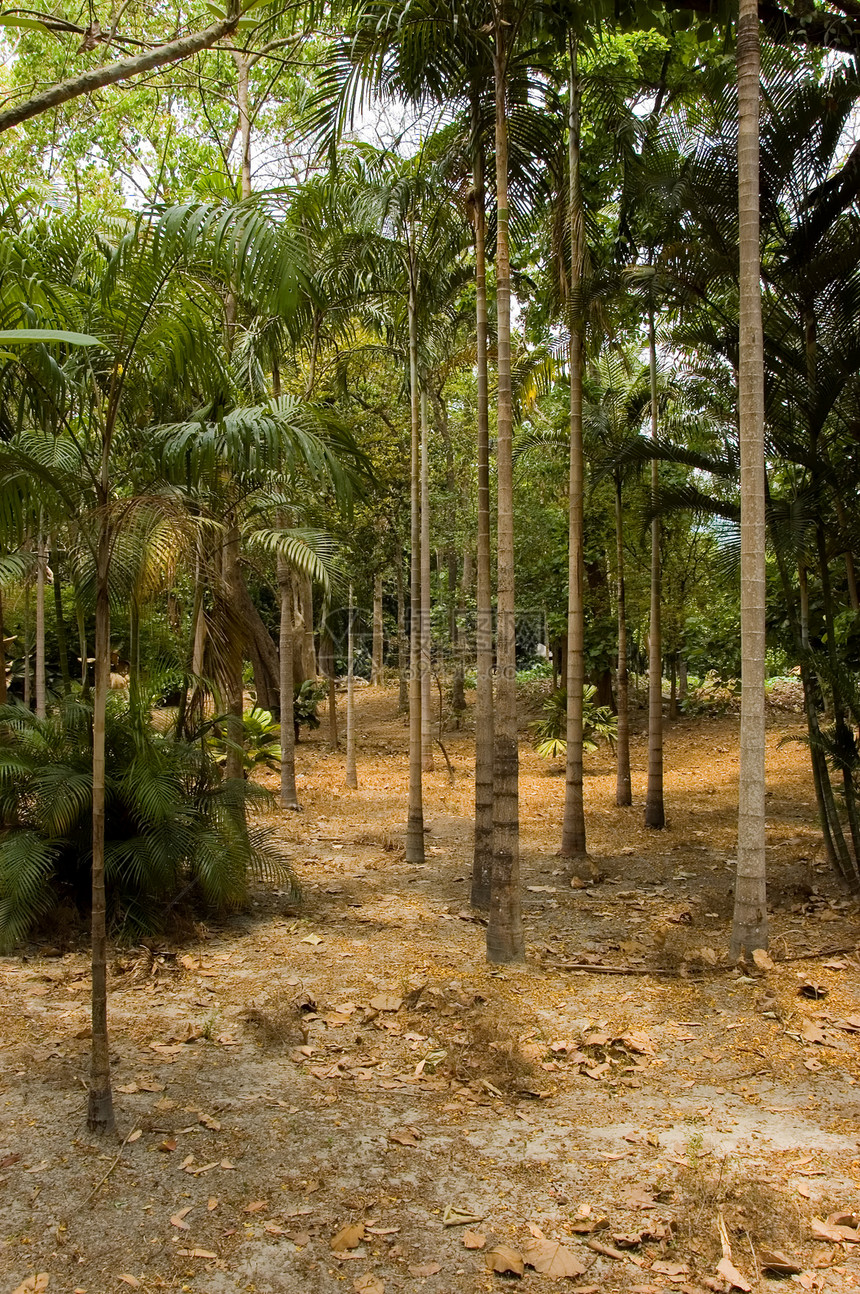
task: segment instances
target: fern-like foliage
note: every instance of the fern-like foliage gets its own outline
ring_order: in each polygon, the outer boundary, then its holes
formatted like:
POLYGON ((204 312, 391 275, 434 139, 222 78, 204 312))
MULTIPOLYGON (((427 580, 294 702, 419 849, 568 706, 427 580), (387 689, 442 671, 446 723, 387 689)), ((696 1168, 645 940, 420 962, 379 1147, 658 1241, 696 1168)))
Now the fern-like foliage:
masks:
MULTIPOLYGON (((112 697, 107 718, 106 865, 110 911, 114 929, 130 936, 157 929, 180 894, 190 896, 209 908, 229 908, 243 902, 249 877, 289 876, 289 871, 262 828, 248 829, 242 808, 248 797, 263 795, 259 787, 225 781, 208 742, 186 741, 153 730, 146 717, 148 709, 112 697)), ((8 948, 23 938, 39 917, 64 900, 83 909, 88 900, 92 806, 92 712, 88 702, 71 696, 48 719, 39 719, 21 705, 0 706, 0 948, 8 948)))

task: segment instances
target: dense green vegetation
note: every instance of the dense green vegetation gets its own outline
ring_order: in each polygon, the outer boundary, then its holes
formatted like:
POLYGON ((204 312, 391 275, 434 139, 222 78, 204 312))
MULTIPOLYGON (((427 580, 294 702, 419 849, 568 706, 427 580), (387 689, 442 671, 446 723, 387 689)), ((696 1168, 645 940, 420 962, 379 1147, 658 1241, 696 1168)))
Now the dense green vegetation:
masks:
MULTIPOLYGON (((489 907, 488 956, 519 957, 516 670, 552 659, 553 692, 538 738, 568 765, 561 853, 572 860, 587 853, 581 759, 594 730, 618 742, 618 805, 630 804, 629 680, 649 675, 649 826, 662 827, 663 678, 672 715, 727 702, 744 674, 741 834, 738 899, 735 951, 764 944, 762 716, 765 610, 771 674, 799 670, 825 854, 849 888, 860 887, 857 437, 860 359, 860 168, 852 133, 858 81, 854 10, 767 11, 757 161, 735 55, 738 15, 649 8, 392 3, 286 8, 264 0, 213 18, 127 5, 108 32, 62 11, 5 15, 4 202, 0 222, 0 651, 0 938, 8 946, 57 898, 92 908, 95 997, 104 985, 105 936, 157 925, 177 902, 239 903, 249 871, 276 864, 245 811, 254 768, 278 767, 282 807, 296 808, 295 741, 325 695, 316 676, 398 673, 411 733, 407 858, 424 860, 421 775, 434 761, 432 690, 444 687, 451 721, 460 722, 469 680, 476 685, 475 905, 489 907), (758 506, 768 542, 766 560, 746 521, 758 506), (749 485, 763 461, 753 436, 764 420, 766 484, 749 485), (748 331, 761 297, 763 364, 748 331), (108 51, 139 63, 102 76, 108 51), (760 239, 748 182, 759 171, 760 239), (46 99, 28 98, 43 81, 63 86, 46 99)), ((106 1031, 95 1026, 92 1123, 108 1120, 106 1031)))

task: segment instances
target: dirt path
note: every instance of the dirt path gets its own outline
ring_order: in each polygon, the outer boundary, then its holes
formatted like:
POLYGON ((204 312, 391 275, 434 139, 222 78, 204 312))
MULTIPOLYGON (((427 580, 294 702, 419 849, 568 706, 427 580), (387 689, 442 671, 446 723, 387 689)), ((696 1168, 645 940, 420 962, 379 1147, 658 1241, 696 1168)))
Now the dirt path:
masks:
MULTIPOLYGON (((576 890, 564 881, 556 856, 564 781, 522 746, 523 874, 528 960, 524 967, 492 969, 484 961, 484 929, 468 909, 472 775, 470 734, 445 739, 457 779, 442 769, 427 776, 428 864, 409 868, 399 849, 406 804, 405 730, 393 714, 393 693, 361 690, 359 791, 344 788, 341 760, 316 739, 298 747, 303 813, 276 820, 304 893, 300 906, 277 884, 261 892, 252 910, 152 959, 122 953, 110 986, 116 1095, 123 1145, 93 1143, 83 1123, 89 985, 85 952, 0 959, 4 1044, 0 1066, 0 1294, 38 1272, 50 1274, 48 1291, 183 1290, 212 1294, 345 1291, 470 1294, 518 1280, 489 1271, 487 1252, 506 1245, 541 1266, 553 1259, 572 1274, 559 1288, 640 1292, 721 1289, 719 1215, 724 1217, 734 1265, 754 1288, 771 1288, 761 1264, 775 1247, 796 1261, 800 1287, 847 1291, 860 1284, 859 1244, 810 1220, 857 1209, 860 997, 857 906, 843 901, 820 864, 804 748, 780 743, 794 720, 776 717, 768 739, 773 951, 777 958, 835 949, 814 960, 785 960, 765 975, 740 975, 720 965, 730 917, 737 733, 734 720, 679 722, 666 735, 668 831, 648 834, 642 826, 643 739, 633 741, 635 808, 617 810, 609 753, 588 757, 589 842, 600 878, 576 890), (816 1000, 797 995, 807 979, 827 992, 816 1000), (464 1246, 467 1231, 486 1238, 482 1249, 464 1246)), ((526 1265, 523 1286, 549 1290, 551 1278, 526 1265)))

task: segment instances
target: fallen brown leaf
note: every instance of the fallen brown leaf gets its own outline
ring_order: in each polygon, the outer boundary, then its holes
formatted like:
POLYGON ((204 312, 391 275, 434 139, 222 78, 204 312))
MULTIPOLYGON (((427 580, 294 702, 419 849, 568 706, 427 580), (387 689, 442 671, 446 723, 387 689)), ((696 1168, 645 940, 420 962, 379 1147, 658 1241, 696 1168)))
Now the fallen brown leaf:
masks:
POLYGON ((363 1223, 345 1225, 330 1241, 330 1248, 335 1252, 341 1252, 357 1248, 365 1238, 366 1231, 363 1223))
POLYGON ((180 1249, 177 1251, 180 1255, 205 1259, 217 1259, 217 1254, 200 1248, 192 1249, 180 1249))
POLYGON ((353 1288, 356 1294, 384 1294, 385 1288, 384 1282, 377 1276, 371 1273, 357 1277, 353 1283, 353 1288))
POLYGON ((463 1244, 467 1249, 476 1250, 483 1249, 486 1243, 486 1236, 482 1233, 478 1233, 467 1229, 463 1235, 463 1244))
POLYGON ((141 1280, 130 1274, 121 1274, 118 1278, 120 1281, 127 1284, 133 1288, 141 1288, 141 1280))
POLYGON ((734 1266, 729 1258, 724 1256, 720 1261, 716 1269, 718 1274, 730 1287, 739 1289, 747 1294, 751 1291, 752 1287, 743 1276, 734 1266))
POLYGON ((383 993, 377 995, 371 999, 369 1004, 372 1009, 379 1012, 397 1012, 400 1008, 402 1004, 402 999, 392 994, 387 994, 383 993))
POLYGON ((860 1244, 860 1230, 845 1226, 837 1225, 815 1218, 811 1218, 811 1230, 817 1238, 838 1243, 843 1241, 860 1244))
POLYGON ((25 1281, 14 1290, 11 1294, 40 1294, 47 1289, 50 1279, 49 1273, 37 1273, 25 1279, 25 1281))
POLYGON ((802 1266, 779 1250, 761 1249, 757 1255, 759 1264, 763 1271, 770 1271, 780 1275, 793 1275, 798 1274, 803 1270, 802 1266))
POLYGON ((547 1276, 551 1279, 574 1278, 584 1273, 586 1268, 571 1250, 555 1241, 540 1239, 529 1244, 524 1250, 524 1262, 539 1273, 547 1276))
POLYGON ((243 1208, 243 1212, 250 1214, 252 1214, 260 1212, 267 1208, 267 1201, 259 1200, 250 1203, 243 1208))
POLYGON ((408 1147, 413 1147, 418 1145, 421 1135, 419 1131, 413 1127, 406 1127, 391 1131, 388 1135, 388 1141, 408 1147))
POLYGON ((521 1277, 524 1273, 524 1263, 522 1255, 518 1252, 505 1245, 499 1245, 487 1253, 486 1258, 487 1267, 492 1271, 501 1274, 511 1274, 521 1277))
POLYGON ((184 1219, 191 1210, 191 1206, 186 1206, 185 1208, 170 1217, 170 1223, 175 1227, 185 1230, 190 1229, 189 1225, 184 1219))
POLYGON ((430 1261, 420 1264, 410 1265, 408 1270, 413 1276, 420 1277, 427 1277, 435 1274, 441 1271, 441 1266, 438 1262, 430 1261))

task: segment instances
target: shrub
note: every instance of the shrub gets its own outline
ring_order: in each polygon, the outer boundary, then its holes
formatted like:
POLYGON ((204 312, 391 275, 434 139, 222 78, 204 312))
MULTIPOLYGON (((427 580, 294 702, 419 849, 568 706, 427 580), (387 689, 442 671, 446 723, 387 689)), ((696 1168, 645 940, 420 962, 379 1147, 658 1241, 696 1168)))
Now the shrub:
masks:
MULTIPOLYGON (((288 869, 269 843, 267 831, 247 826, 244 809, 248 796, 266 797, 261 788, 226 781, 205 741, 179 739, 153 730, 144 707, 134 713, 120 697, 110 697, 106 725, 106 876, 112 929, 133 938, 160 928, 169 909, 186 896, 217 910, 235 906, 244 901, 249 875, 284 876, 288 869)), ((79 697, 69 697, 45 720, 19 705, 0 706, 0 947, 8 947, 24 937, 38 918, 65 901, 85 910, 89 905, 91 871, 92 765, 92 707, 79 697)))
MULTIPOLYGON (((567 689, 560 689, 546 698, 542 707, 543 717, 531 725, 535 737, 537 753, 546 759, 561 758, 566 754, 567 689)), ((604 738, 613 744, 617 731, 617 721, 607 706, 595 705, 596 687, 591 684, 585 684, 583 690, 583 746, 585 750, 596 750, 598 740, 604 738)))

